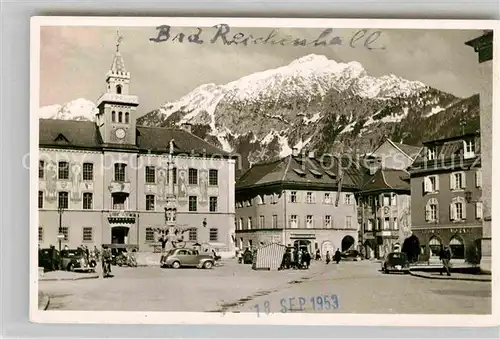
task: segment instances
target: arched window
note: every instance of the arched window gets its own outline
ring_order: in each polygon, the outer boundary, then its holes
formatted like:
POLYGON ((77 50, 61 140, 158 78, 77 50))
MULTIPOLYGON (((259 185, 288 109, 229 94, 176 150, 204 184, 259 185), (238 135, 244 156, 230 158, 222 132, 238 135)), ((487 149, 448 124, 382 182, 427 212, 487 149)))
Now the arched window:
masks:
POLYGON ((465 257, 465 247, 463 241, 460 237, 456 236, 453 236, 450 240, 450 248, 452 252, 452 259, 464 259, 465 257))
POLYGON ((112 122, 115 122, 116 120, 116 112, 114 111, 112 111, 112 122))
POLYGON ((426 205, 425 215, 426 221, 431 222, 436 222, 438 219, 438 202, 436 198, 433 198, 429 199, 426 205))
POLYGON ((116 92, 117 94, 121 94, 122 92, 122 87, 121 85, 117 85, 116 88, 116 92))
POLYGON ((257 203, 258 205, 262 205, 264 203, 263 196, 259 195, 256 199, 257 199, 257 203))
POLYGON ((125 123, 128 124, 129 122, 129 114, 127 111, 125 114, 125 123))
POLYGON ((118 122, 121 123, 122 123, 123 119, 123 114, 124 113, 120 112, 118 114, 118 122))
POLYGON ((430 253, 431 257, 435 257, 435 256, 439 257, 440 252, 442 243, 441 242, 438 237, 432 237, 429 242, 430 253))
POLYGON ((454 197, 451 204, 450 205, 450 220, 455 221, 465 220, 466 218, 466 208, 465 199, 462 197, 454 197))

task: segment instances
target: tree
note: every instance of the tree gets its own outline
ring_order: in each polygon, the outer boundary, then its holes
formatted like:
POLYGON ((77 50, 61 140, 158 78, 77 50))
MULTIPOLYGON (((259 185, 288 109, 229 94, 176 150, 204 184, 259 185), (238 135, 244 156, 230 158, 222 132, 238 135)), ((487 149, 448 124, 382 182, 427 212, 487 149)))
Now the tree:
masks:
POLYGON ((416 262, 420 253, 420 244, 419 239, 415 235, 411 235, 411 236, 405 239, 402 248, 402 252, 406 253, 406 254, 408 258, 409 262, 416 262))

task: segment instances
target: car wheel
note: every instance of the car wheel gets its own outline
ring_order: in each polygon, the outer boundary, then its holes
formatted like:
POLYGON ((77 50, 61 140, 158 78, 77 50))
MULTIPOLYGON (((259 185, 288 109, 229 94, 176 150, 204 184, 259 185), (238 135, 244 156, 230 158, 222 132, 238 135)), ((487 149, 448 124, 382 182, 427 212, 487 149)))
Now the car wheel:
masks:
POLYGON ((213 265, 212 262, 208 261, 207 261, 203 264, 203 268, 206 269, 211 269, 213 265))
POLYGON ((179 267, 181 266, 180 263, 178 261, 176 261, 172 263, 171 267, 175 269, 181 268, 179 267))
POLYGON ((69 265, 68 263, 67 270, 68 271, 73 271, 74 269, 73 265, 70 263, 69 265))

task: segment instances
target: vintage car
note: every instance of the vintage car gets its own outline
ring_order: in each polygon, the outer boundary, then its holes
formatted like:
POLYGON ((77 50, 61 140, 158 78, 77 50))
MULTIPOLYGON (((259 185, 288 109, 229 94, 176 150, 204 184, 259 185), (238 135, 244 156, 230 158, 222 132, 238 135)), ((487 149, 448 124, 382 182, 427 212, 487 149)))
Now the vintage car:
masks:
POLYGON ((173 249, 168 252, 161 257, 160 263, 161 267, 170 267, 174 268, 187 267, 193 267, 209 269, 214 266, 214 259, 211 255, 205 254, 200 254, 197 250, 182 248, 178 249, 173 249))
POLYGON ((406 254, 402 252, 392 252, 387 255, 387 257, 382 264, 382 270, 384 273, 397 272, 405 273, 409 273, 410 267, 408 259, 406 254))
POLYGON ((79 249, 71 249, 67 250, 61 250, 61 268, 70 271, 85 271, 87 272, 95 270, 95 265, 91 265, 87 259, 86 253, 79 249))
POLYGON ((59 270, 60 268, 60 255, 59 251, 54 248, 44 248, 39 250, 38 263, 38 267, 43 267, 45 272, 46 271, 52 271, 59 270))
POLYGON ((341 259, 344 261, 361 261, 362 259, 362 257, 359 251, 355 250, 348 250, 341 253, 341 259))

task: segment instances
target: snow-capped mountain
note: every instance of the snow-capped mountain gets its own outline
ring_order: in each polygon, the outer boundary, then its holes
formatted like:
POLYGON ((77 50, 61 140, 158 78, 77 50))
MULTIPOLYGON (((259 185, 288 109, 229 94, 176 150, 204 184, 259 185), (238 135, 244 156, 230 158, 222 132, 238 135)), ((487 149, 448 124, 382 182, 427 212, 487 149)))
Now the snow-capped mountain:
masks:
MULTIPOLYGON (((479 125, 479 96, 462 99, 432 88, 418 81, 407 80, 391 74, 379 77, 370 76, 359 62, 340 63, 319 55, 308 55, 281 67, 251 74, 226 84, 203 84, 178 100, 168 102, 138 119, 138 125, 173 127, 187 121, 193 125, 193 133, 227 151, 240 153, 243 163, 242 171, 253 163, 291 154, 293 146, 323 152, 358 151, 362 153, 370 152, 387 137, 397 142, 419 145, 423 140, 456 132, 460 119, 466 119, 474 131, 479 125)), ((40 109, 42 116, 63 119, 92 119, 95 105, 91 102, 82 98, 62 106, 56 105, 40 109)))
POLYGON ((59 106, 59 104, 41 107, 39 110, 39 118, 48 119, 75 120, 89 121, 93 121, 97 109, 95 103, 86 99, 80 98, 59 106))

